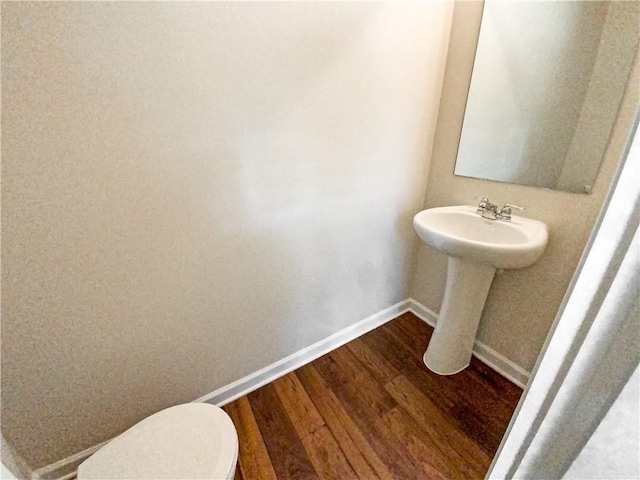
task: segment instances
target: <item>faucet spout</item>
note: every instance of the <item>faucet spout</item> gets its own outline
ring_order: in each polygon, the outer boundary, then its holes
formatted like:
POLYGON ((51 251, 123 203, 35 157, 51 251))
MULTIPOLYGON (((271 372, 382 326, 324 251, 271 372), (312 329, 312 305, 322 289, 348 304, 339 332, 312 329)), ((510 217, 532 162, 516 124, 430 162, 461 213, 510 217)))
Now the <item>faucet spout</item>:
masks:
POLYGON ((498 215, 497 210, 497 205, 491 203, 487 197, 472 197, 480 200, 477 208, 476 213, 484 218, 490 219, 492 220, 496 220, 498 215))

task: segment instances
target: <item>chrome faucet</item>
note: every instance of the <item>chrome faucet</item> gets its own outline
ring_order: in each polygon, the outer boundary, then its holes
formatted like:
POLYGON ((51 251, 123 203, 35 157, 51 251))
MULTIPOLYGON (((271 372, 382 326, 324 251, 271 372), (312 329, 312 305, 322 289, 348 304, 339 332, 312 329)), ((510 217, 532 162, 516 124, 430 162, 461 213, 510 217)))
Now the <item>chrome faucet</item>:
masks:
POLYGON ((521 210, 519 211, 525 210, 524 208, 510 203, 505 203, 503 207, 498 211, 498 206, 490 202, 487 197, 472 197, 480 201, 477 208, 476 213, 484 218, 492 220, 511 221, 512 209, 521 210))
POLYGON ((477 208, 476 213, 484 218, 495 220, 497 217, 497 205, 490 202, 488 198, 484 197, 472 197, 480 200, 477 208))

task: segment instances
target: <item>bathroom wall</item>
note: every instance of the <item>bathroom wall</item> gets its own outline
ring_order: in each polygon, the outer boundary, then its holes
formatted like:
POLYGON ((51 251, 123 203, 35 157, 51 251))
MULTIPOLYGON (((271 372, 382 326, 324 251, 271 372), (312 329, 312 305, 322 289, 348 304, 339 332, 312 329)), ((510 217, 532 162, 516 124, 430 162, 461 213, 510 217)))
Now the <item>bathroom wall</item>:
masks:
POLYGON ((82 2, 2 2, 2 432, 31 468, 41 467, 108 439, 158 409, 195 399, 278 360, 406 298, 408 275, 416 240, 411 224, 412 215, 422 208, 453 7, 451 2, 406 3, 82 2))
POLYGON ((606 19, 603 28, 591 76, 574 135, 558 180, 557 188, 574 192, 589 191, 592 179, 596 177, 598 170, 598 163, 592 160, 603 158, 612 126, 618 114, 618 107, 628 81, 628 62, 637 55, 640 32, 640 4, 636 2, 613 2, 608 4, 606 19), (611 59, 617 59, 616 68, 611 68, 611 59), (621 58, 628 61, 620 61, 621 58))
MULTIPOLYGON (((463 204, 478 204, 471 196, 488 196, 492 202, 500 204, 510 202, 526 207, 525 216, 543 221, 549 226, 550 238, 546 251, 537 264, 525 269, 505 271, 495 277, 483 312, 477 339, 527 371, 532 369, 570 281, 600 209, 619 160, 624 152, 630 128, 636 117, 638 106, 638 64, 634 66, 602 164, 590 195, 577 194, 454 176, 453 171, 473 62, 482 7, 481 2, 458 2, 455 6, 445 75, 424 207, 463 204)), ((446 257, 425 245, 419 245, 410 289, 411 296, 435 312, 440 309, 446 276, 446 257)), ((626 22, 634 22, 637 17, 626 15, 626 22)), ((623 6, 632 2, 618 2, 617 6, 623 6)))

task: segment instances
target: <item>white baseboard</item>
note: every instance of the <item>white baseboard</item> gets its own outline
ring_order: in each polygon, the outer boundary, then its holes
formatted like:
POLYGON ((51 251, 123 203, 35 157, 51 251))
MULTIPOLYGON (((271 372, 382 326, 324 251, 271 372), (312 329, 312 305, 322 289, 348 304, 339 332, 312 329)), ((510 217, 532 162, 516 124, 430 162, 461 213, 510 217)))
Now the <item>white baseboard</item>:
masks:
MULTIPOLYGON (((530 377, 530 373, 512 361, 508 359, 482 342, 476 339, 474 344, 473 355, 481 361, 501 375, 520 387, 524 389, 530 377)), ((435 327, 438 315, 427 307, 410 297, 407 301, 409 310, 419 318, 432 327, 435 327)))
POLYGON ((67 480, 75 478, 77 473, 77 469, 80 464, 109 442, 108 440, 99 444, 72 455, 52 464, 46 466, 34 471, 31 477, 31 480, 67 480))
POLYGON ((253 391, 322 356, 374 329, 386 323, 409 310, 409 300, 403 300, 336 333, 253 373, 200 398, 194 402, 206 402, 222 406, 253 391))
MULTIPOLYGON (((364 319, 318 342, 219 389, 193 401, 204 402, 222 406, 235 400, 320 357, 409 311, 434 328, 438 315, 414 299, 409 298, 364 319)), ((476 340, 473 354, 484 363, 523 389, 529 377, 529 373, 491 348, 476 340)), ((105 445, 107 441, 37 470, 33 474, 30 480, 69 480, 75 477, 77 468, 83 461, 105 445)))
POLYGON ((495 371, 523 389, 525 388, 530 377, 530 373, 521 367, 480 341, 476 340, 474 347, 473 355, 495 371))

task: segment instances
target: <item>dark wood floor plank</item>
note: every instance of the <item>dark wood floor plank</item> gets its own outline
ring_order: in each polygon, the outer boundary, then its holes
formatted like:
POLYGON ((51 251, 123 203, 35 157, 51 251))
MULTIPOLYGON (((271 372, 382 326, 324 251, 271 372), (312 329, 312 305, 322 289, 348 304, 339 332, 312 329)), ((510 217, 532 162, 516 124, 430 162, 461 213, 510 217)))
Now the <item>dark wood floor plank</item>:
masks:
MULTIPOLYGON (((469 429, 485 439, 483 445, 492 456, 497 449, 502 437, 502 433, 506 428, 512 415, 513 407, 518 401, 522 393, 521 389, 473 357, 470 366, 456 375, 434 377, 437 383, 436 388, 441 391, 455 392, 456 397, 454 409, 451 413, 465 423, 469 429)), ((427 346, 421 343, 429 338, 432 329, 411 313, 402 316, 386 325, 385 330, 410 347, 414 356, 421 356, 427 346)))
MULTIPOLYGON (((485 395, 489 395, 510 405, 518 401, 523 390, 493 370, 476 358, 472 357, 470 366, 459 375, 444 378, 455 381, 459 380, 463 382, 472 381, 477 384, 478 380, 485 395)), ((390 329, 400 333, 405 344, 410 347, 416 357, 421 357, 428 345, 433 329, 411 313, 406 313, 388 324, 390 329)))
POLYGON ((523 391, 474 358, 468 368, 453 376, 440 376, 428 370, 421 359, 433 329, 409 312, 225 407, 237 427, 240 444, 237 480, 288 479, 317 479, 408 480, 481 479, 485 474, 523 391))
POLYGON ((274 470, 261 433, 252 411, 247 397, 245 396, 225 406, 224 409, 230 416, 235 426, 238 435, 239 445, 238 467, 241 473, 241 478, 249 480, 273 480, 278 479, 274 470))
POLYGON ((455 478, 459 473, 454 466, 450 464, 437 446, 429 439, 425 441, 426 436, 419 426, 407 415, 398 406, 383 416, 383 421, 394 434, 395 438, 402 442, 413 457, 422 465, 422 469, 430 480, 445 480, 449 478, 455 478))
POLYGON ((434 330, 428 326, 424 328, 426 323, 410 313, 406 313, 389 322, 389 326, 403 332, 402 337, 404 342, 414 354, 416 358, 420 358, 425 351, 434 330))
POLYGON ((349 406, 353 409, 358 409, 362 415, 374 414, 380 417, 389 410, 397 405, 394 399, 384 389, 382 385, 367 370, 357 357, 347 347, 342 347, 316 360, 316 368, 330 385, 337 396, 341 393, 346 397, 350 396, 357 397, 358 402, 349 406))
POLYGON ((328 428, 325 425, 309 434, 302 440, 304 446, 312 462, 319 477, 324 480, 357 480, 357 476, 346 457, 328 428))
POLYGON ((429 371, 424 364, 421 357, 414 354, 404 341, 399 340, 385 329, 386 325, 371 332, 365 336, 361 337, 362 341, 373 350, 380 352, 390 363, 412 381, 417 382, 417 387, 429 398, 441 408, 445 410, 454 406, 458 400, 459 395, 455 391, 441 390, 439 385, 441 377, 429 371))
POLYGON ((240 463, 238 461, 235 469, 234 480, 244 480, 240 467, 240 463))
POLYGON ((402 373, 396 369, 396 368, 381 355, 377 352, 371 349, 359 338, 348 343, 346 347, 352 352, 377 380, 381 384, 383 385, 402 373))
POLYGON ((401 407, 421 429, 428 438, 434 452, 438 458, 446 458, 449 465, 455 470, 473 478, 482 477, 491 463, 491 458, 479 445, 458 429, 457 425, 431 401, 426 397, 410 382, 403 376, 399 376, 384 387, 396 400, 401 407))
POLYGON ((324 426, 324 422, 304 388, 294 373, 290 373, 272 382, 272 383, 292 423, 298 434, 299 438, 304 439, 307 435, 324 426))
POLYGON ((276 393, 272 385, 268 384, 253 392, 248 395, 249 402, 261 432, 274 469, 279 479, 306 480, 318 479, 316 472, 300 440, 294 427, 276 393))
POLYGON ((316 361, 318 371, 323 377, 345 409, 381 459, 396 478, 407 479, 414 479, 427 478, 423 471, 421 466, 400 442, 393 442, 394 435, 382 421, 383 415, 398 405, 383 389, 379 390, 380 386, 372 376, 367 379, 364 367, 357 367, 360 372, 354 381, 348 382, 351 374, 358 361, 347 349, 338 349, 316 361), (389 448, 390 441, 394 444, 394 448, 389 448))
POLYGON ((380 349, 388 360, 397 368, 404 371, 408 379, 428 398, 441 409, 449 414, 460 430, 475 440, 487 454, 493 455, 500 443, 504 430, 500 434, 496 429, 495 415, 490 410, 493 406, 481 395, 474 396, 473 400, 469 401, 467 397, 468 384, 460 384, 459 379, 452 379, 456 376, 443 377, 429 371, 424 365, 421 358, 417 359, 403 341, 399 339, 384 325, 362 340, 369 345, 380 349))
POLYGON ((355 471, 361 479, 369 479, 392 480, 394 476, 378 456, 356 424, 342 406, 313 364, 302 367, 295 372, 318 409, 327 425, 355 471))

